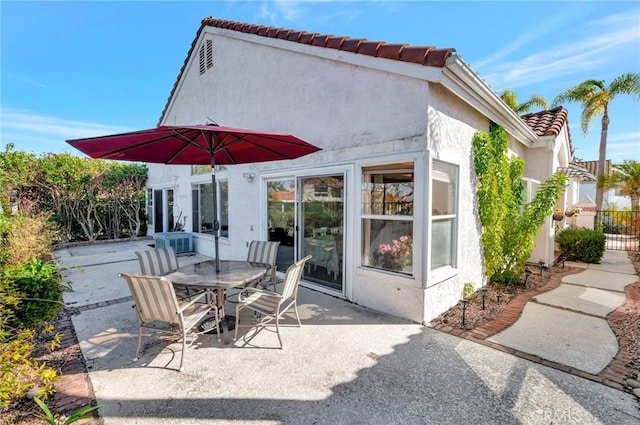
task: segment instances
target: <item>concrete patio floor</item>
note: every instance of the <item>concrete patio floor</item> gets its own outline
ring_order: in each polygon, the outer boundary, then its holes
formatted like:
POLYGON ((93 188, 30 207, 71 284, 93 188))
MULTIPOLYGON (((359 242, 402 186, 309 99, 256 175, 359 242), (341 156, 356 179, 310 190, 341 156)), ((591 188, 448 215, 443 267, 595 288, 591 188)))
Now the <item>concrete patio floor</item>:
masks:
MULTIPOLYGON (((278 350, 276 334, 262 331, 247 346, 240 340, 229 346, 217 341, 215 335, 203 335, 186 352, 184 372, 175 371, 179 363, 180 345, 160 342, 155 338, 147 338, 143 357, 136 363, 132 362, 136 340, 136 320, 125 281, 117 277, 117 272, 139 272, 134 251, 147 248, 147 240, 59 250, 56 256, 62 265, 83 267, 69 269, 63 273, 74 289, 65 295, 65 304, 79 309, 72 319, 88 370, 104 424, 457 424, 461 423, 538 424, 639 424, 638 404, 634 397, 621 391, 406 321, 389 316, 304 288, 300 288, 299 299, 302 327, 288 326, 281 331, 285 349, 278 350)), ((201 256, 179 257, 180 265, 203 260, 201 256)), ((228 304, 227 313, 233 313, 233 305, 228 304)), ((244 318, 252 320, 249 312, 244 318)))

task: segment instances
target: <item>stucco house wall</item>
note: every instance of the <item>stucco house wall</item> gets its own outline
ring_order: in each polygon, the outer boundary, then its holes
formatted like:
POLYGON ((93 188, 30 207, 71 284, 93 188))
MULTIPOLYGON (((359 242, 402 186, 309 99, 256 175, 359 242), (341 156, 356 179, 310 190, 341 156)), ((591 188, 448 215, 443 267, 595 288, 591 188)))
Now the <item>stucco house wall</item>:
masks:
MULTIPOLYGON (((462 62, 451 69, 463 76, 451 76, 439 68, 386 59, 206 26, 201 29, 165 109, 160 125, 203 124, 212 120, 221 125, 293 134, 323 149, 319 152, 294 160, 223 167, 216 172, 217 179, 229 182, 229 238, 220 238, 220 258, 245 259, 249 240, 267 238, 266 205, 266 180, 275 176, 296 176, 338 172, 345 177, 345 202, 344 291, 340 295, 354 302, 417 322, 428 321, 457 303, 465 282, 473 282, 476 289, 485 283, 475 188, 477 184, 471 156, 473 135, 477 130, 487 131, 492 120, 510 130, 510 151, 529 160, 551 162, 552 153, 546 148, 531 149, 536 137, 508 108, 486 102, 476 93, 467 94, 470 85, 484 85, 462 62), (361 266, 361 226, 360 217, 363 167, 396 163, 414 163, 413 272, 411 276, 380 271, 361 266), (458 165, 456 265, 434 271, 430 270, 431 241, 431 170, 433 159, 458 165), (197 49, 206 40, 212 41, 214 66, 202 73, 199 68, 197 49), (242 176, 247 171, 257 176, 251 183, 242 176)), ((210 181, 209 174, 192 175, 190 167, 149 164, 148 188, 174 190, 175 206, 173 214, 191 217, 191 185, 210 181)), ((213 256, 213 236, 194 233, 195 250, 213 256)), ((553 164, 543 170, 531 168, 524 174, 534 177, 547 175, 553 164)), ((193 223, 187 220, 186 230, 191 232, 193 223)), ((491 102, 499 102, 493 92, 491 102)))

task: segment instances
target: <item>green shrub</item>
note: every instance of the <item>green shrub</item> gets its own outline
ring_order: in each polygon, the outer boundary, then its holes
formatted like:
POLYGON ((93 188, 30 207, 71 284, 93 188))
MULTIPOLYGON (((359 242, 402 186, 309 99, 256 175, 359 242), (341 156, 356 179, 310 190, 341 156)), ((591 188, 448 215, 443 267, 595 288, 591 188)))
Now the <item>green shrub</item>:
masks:
POLYGON ((510 286, 518 284, 520 280, 518 274, 509 270, 504 271, 496 273, 490 278, 492 282, 505 285, 510 286))
POLYGON ((59 311, 62 305, 61 298, 62 285, 58 267, 55 262, 38 260, 34 258, 9 272, 8 280, 12 281, 14 290, 18 292, 20 301, 14 312, 12 323, 16 328, 32 328, 39 325, 43 322, 53 319, 59 311))
POLYGON ((466 282, 464 283, 463 292, 463 298, 467 300, 471 300, 471 297, 472 299, 474 292, 475 294, 474 282, 466 282))
MULTIPOLYGON (((53 382, 57 375, 56 371, 49 367, 43 362, 33 360, 35 330, 23 330, 7 340, 0 340, 0 407, 5 407, 22 398, 31 387, 38 386, 38 396, 45 398, 54 392, 53 382)), ((51 326, 43 331, 50 332, 51 326)))
POLYGON ((588 263, 599 263, 604 254, 606 243, 606 237, 601 231, 582 228, 580 229, 566 229, 556 234, 555 238, 560 248, 561 254, 565 256, 569 259, 576 260, 588 263))

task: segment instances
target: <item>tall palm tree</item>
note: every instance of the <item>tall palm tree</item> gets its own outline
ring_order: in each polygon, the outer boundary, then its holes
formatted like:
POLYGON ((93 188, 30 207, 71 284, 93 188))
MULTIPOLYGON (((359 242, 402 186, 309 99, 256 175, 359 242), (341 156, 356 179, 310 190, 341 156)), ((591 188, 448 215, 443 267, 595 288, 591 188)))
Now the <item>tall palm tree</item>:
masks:
POLYGON ((518 103, 517 96, 515 92, 507 88, 502 93, 500 96, 503 101, 514 111, 519 115, 524 114, 528 112, 535 106, 541 107, 543 109, 547 109, 547 103, 546 99, 542 96, 536 95, 535 94, 530 97, 530 99, 522 103, 518 103))
POLYGON ((640 162, 630 160, 614 166, 614 173, 607 175, 603 175, 598 181, 597 186, 603 190, 613 189, 620 186, 622 195, 630 197, 632 210, 640 211, 640 162))
MULTIPOLYGON (((640 100, 640 73, 626 73, 614 79, 608 87, 603 80, 587 80, 559 94, 554 100, 554 106, 563 101, 582 103, 581 125, 583 132, 587 134, 590 122, 595 116, 602 115, 601 124, 601 132, 597 173, 597 179, 604 175, 605 168, 607 136, 610 121, 608 111, 610 102, 618 95, 625 94, 635 95, 640 100)), ((596 192, 596 200, 597 210, 601 210, 603 201, 603 188, 598 188, 596 192)))

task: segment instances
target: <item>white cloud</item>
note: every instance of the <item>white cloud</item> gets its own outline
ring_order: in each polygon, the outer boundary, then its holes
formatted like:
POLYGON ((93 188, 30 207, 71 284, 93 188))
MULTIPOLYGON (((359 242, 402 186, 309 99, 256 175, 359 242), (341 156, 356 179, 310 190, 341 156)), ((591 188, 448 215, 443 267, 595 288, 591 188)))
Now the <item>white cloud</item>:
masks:
MULTIPOLYGON (((486 66, 484 77, 493 88, 500 89, 506 87, 515 88, 556 79, 562 76, 574 74, 601 68, 607 64, 619 62, 623 58, 637 53, 637 46, 640 41, 640 23, 635 16, 613 15, 588 24, 588 29, 583 39, 556 45, 545 45, 542 51, 535 52, 523 58, 499 63, 495 67, 486 66)), ((521 37, 501 51, 508 53, 517 52, 517 48, 545 32, 549 28, 521 37)), ((501 57, 494 54, 490 59, 495 62, 501 57)), ((479 62, 483 64, 488 63, 486 59, 479 62)))
POLYGON ((24 150, 42 152, 56 152, 63 151, 67 147, 66 140, 113 134, 131 131, 131 129, 112 125, 69 120, 40 114, 27 110, 20 110, 2 107, 0 117, 0 141, 4 144, 13 142, 18 150, 24 150))
POLYGON ((608 135, 608 141, 613 142, 636 141, 633 143, 628 143, 629 146, 635 144, 640 150, 640 131, 636 131, 632 132, 618 134, 608 135))

